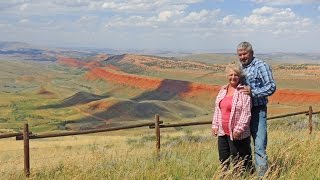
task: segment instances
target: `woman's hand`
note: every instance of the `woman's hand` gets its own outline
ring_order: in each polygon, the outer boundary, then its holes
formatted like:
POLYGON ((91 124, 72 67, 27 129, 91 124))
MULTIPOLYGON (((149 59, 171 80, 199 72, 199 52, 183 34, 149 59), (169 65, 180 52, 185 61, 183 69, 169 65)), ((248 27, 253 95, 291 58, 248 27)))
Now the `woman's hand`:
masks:
POLYGON ((218 132, 218 129, 214 128, 212 130, 212 134, 213 136, 217 136, 218 132))

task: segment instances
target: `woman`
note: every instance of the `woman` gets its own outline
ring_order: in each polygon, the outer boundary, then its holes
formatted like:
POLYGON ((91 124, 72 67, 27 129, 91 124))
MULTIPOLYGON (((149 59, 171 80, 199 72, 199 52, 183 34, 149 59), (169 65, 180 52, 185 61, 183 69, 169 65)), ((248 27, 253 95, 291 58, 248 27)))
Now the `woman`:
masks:
POLYGON ((241 66, 235 63, 229 64, 226 68, 227 78, 229 82, 228 84, 222 87, 216 98, 215 107, 212 124, 212 133, 214 136, 218 136, 218 141, 219 159, 222 164, 228 167, 230 163, 230 159, 235 161, 235 163, 240 161, 238 160, 244 160, 244 165, 246 168, 250 168, 252 158, 251 154, 250 139, 250 130, 251 108, 251 100, 250 96, 239 91, 243 88, 240 83, 240 82, 244 76, 244 74, 241 66))

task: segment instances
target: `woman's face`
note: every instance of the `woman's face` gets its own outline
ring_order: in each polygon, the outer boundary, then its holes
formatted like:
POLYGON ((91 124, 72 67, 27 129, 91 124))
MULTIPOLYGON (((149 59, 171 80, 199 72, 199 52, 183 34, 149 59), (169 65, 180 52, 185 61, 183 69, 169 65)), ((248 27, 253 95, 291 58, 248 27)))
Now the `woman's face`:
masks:
POLYGON ((234 70, 230 69, 229 71, 228 69, 228 73, 227 75, 229 82, 229 84, 233 86, 237 86, 238 85, 240 81, 240 77, 234 70))

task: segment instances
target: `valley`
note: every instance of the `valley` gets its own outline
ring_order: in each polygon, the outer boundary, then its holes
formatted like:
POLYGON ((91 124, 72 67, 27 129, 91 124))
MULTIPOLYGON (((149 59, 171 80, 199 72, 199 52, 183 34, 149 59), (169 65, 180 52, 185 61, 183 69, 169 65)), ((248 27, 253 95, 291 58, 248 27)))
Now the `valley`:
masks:
MULTIPOLYGON (((0 74, 1 85, 0 90, 0 113, 2 114, 0 128, 1 132, 13 132, 21 130, 23 123, 28 122, 33 132, 54 131, 81 130, 110 127, 141 122, 153 121, 154 114, 159 114, 162 120, 166 122, 211 120, 214 99, 221 86, 226 83, 224 69, 230 56, 217 55, 216 57, 212 56, 212 61, 184 60, 178 58, 131 54, 116 55, 98 54, 93 56, 76 57, 64 56, 57 56, 56 61, 40 61, 1 59, 0 74)), ((309 105, 319 108, 320 96, 320 64, 276 64, 272 65, 278 88, 276 92, 269 100, 269 115, 276 115, 306 110, 309 105)))

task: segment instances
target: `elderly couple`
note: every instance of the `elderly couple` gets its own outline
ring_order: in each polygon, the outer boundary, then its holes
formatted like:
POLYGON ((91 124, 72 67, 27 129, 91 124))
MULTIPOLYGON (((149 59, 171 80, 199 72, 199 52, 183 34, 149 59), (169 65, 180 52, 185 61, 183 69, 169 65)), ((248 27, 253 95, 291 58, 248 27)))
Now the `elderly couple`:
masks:
POLYGON ((223 166, 228 168, 231 161, 235 163, 243 162, 242 167, 251 169, 252 159, 250 141, 250 135, 252 136, 254 145, 255 165, 256 171, 260 177, 264 176, 268 168, 266 151, 267 143, 267 97, 271 95, 275 92, 276 88, 275 82, 273 78, 271 68, 264 62, 259 59, 254 57, 253 49, 251 44, 247 42, 241 42, 237 47, 237 52, 241 65, 234 64, 229 64, 226 68, 227 77, 229 82, 228 84, 222 87, 216 98, 212 124, 212 133, 214 136, 218 136, 218 141, 219 159, 223 166))

